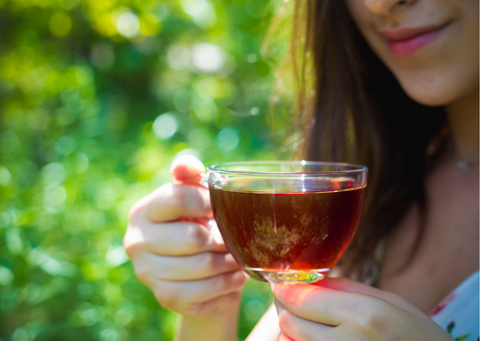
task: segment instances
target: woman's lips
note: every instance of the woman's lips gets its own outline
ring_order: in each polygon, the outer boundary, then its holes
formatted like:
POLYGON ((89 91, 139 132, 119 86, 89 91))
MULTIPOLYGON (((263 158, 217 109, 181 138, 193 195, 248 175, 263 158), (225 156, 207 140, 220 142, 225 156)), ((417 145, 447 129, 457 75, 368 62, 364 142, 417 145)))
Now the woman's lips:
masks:
POLYGON ((445 24, 410 28, 387 29, 380 31, 387 39, 390 51, 397 56, 407 56, 415 53, 438 38, 438 36, 442 33, 444 28, 449 24, 445 24))

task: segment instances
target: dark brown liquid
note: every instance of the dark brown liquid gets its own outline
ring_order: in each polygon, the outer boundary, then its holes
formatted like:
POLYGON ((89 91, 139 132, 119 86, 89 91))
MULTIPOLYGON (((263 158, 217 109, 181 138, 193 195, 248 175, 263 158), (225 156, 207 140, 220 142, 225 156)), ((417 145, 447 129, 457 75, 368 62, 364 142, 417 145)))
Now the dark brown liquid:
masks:
POLYGON ((306 271, 323 269, 327 271, 334 266, 347 247, 355 232, 361 215, 365 191, 365 187, 335 191, 310 192, 290 193, 266 193, 233 191, 214 188, 210 188, 210 196, 215 219, 226 245, 238 263, 245 268, 261 269, 271 271, 302 270, 306 271))

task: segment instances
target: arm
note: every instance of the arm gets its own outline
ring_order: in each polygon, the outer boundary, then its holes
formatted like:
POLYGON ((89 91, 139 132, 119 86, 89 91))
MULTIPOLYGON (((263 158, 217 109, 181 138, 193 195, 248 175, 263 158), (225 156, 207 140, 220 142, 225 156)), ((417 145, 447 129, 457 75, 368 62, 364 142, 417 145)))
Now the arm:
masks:
POLYGON ((222 341, 237 341, 237 328, 238 310, 233 313, 225 316, 216 320, 212 320, 204 321, 186 316, 181 316, 180 324, 177 335, 174 340, 177 341, 211 341, 215 340, 222 341))
POLYGON ((248 337, 245 341, 276 341, 280 332, 279 323, 277 314, 276 309, 274 304, 272 304, 265 313, 254 328, 248 337))

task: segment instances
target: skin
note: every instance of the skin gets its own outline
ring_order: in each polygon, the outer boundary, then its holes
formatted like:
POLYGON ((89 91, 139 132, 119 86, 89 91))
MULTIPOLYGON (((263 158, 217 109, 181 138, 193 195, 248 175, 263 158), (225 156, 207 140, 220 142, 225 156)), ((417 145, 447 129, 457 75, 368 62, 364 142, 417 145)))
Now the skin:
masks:
MULTIPOLYGON (((478 268, 478 162, 469 174, 456 167, 456 159, 478 157, 478 0, 347 0, 349 11, 360 30, 379 57, 395 75, 408 95, 418 102, 429 105, 442 105, 446 108, 454 148, 446 153, 436 168, 425 181, 427 199, 429 203, 425 233, 419 252, 409 267, 399 272, 418 231, 418 210, 414 205, 388 238, 380 282, 378 289, 345 279, 326 279, 316 285, 272 286, 279 318, 271 308, 248 337, 247 341, 380 340, 453 340, 450 336, 429 319, 426 314, 443 298, 478 268), (449 23, 440 37, 412 55, 400 57, 392 54, 385 39, 379 32, 384 27, 421 26, 444 22, 449 23)), ((194 157, 183 157, 173 162, 171 170, 173 184, 164 185, 140 201, 131 210, 131 220, 124 239, 124 245, 132 261, 137 275, 154 293, 161 305, 182 315, 177 341, 236 340, 237 312, 245 276, 222 243, 211 236, 205 222, 212 215, 207 190, 199 185, 204 166, 194 157)))

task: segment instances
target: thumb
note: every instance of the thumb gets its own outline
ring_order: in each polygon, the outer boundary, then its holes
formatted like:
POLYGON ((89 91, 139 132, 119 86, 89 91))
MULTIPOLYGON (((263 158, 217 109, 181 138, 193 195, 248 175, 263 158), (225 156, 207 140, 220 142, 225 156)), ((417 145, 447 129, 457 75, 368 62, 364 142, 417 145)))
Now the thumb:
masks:
POLYGON ((397 295, 383 290, 366 285, 362 283, 345 278, 325 278, 325 279, 309 285, 313 285, 341 291, 362 294, 377 297, 386 301, 396 306, 406 310, 411 311, 413 307, 403 299, 397 295))
POLYGON ((170 173, 175 183, 192 184, 199 184, 202 180, 200 174, 205 172, 205 167, 201 161, 192 155, 184 155, 175 159, 172 163, 170 169, 170 173))

